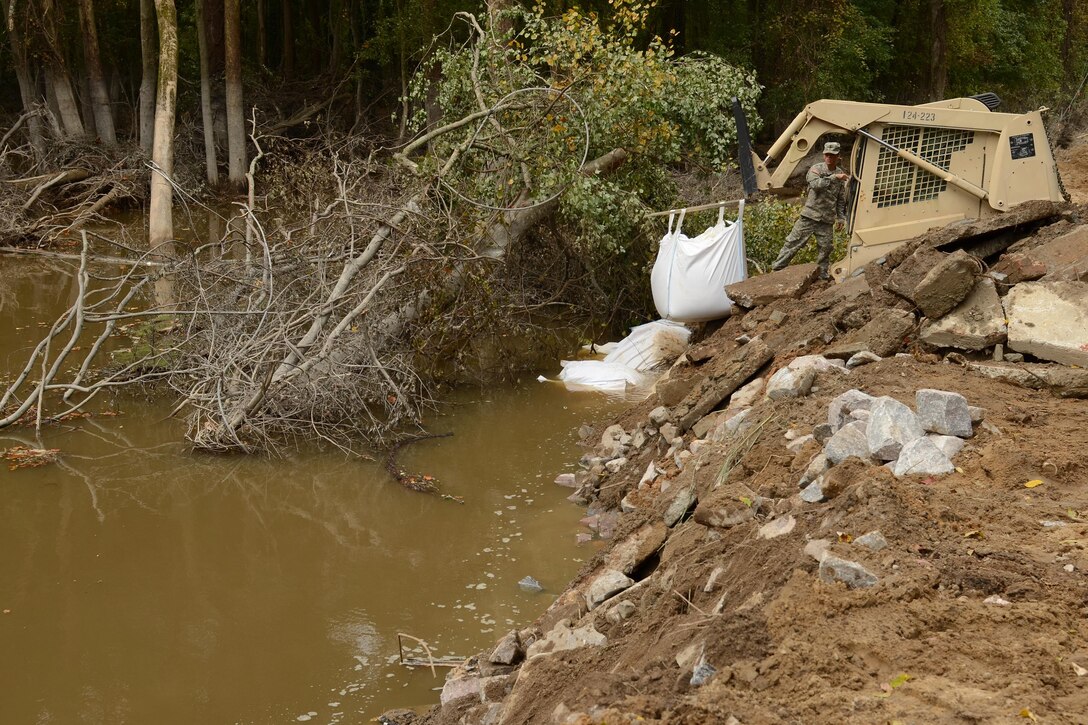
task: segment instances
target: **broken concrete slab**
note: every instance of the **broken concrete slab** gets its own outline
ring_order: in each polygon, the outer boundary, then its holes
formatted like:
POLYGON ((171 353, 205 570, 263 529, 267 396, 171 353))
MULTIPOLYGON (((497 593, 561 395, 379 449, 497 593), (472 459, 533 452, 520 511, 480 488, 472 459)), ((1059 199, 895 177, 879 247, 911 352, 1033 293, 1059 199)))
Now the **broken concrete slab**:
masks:
POLYGON ((1008 335, 1008 346, 1015 351, 1068 365, 1088 368, 1088 282, 1039 281, 1022 283, 1011 290, 1004 301, 1009 326, 1008 335))
POLYGON ((1088 398, 1088 370, 1084 369, 1034 363, 1018 364, 983 363, 970 363, 967 368, 986 377, 1004 381, 1031 389, 1048 389, 1060 397, 1075 398, 1088 398))
POLYGON ((980 271, 980 264, 976 258, 960 249, 938 261, 914 288, 912 299, 926 317, 933 319, 939 318, 957 306, 971 291, 974 286, 976 277, 980 271))
POLYGON ((591 611, 602 603, 616 594, 633 586, 635 582, 631 578, 616 570, 605 570, 586 587, 584 597, 587 608, 591 611))
POLYGON ((920 333, 920 341, 936 347, 948 347, 965 350, 981 350, 1004 342, 1007 335, 1004 309, 992 278, 984 277, 977 281, 972 291, 959 305, 938 320, 927 320, 923 322, 920 333))
POLYGON ((787 298, 794 299, 804 293, 816 278, 819 272, 816 263, 789 266, 780 271, 760 275, 726 286, 724 291, 736 304, 748 309, 769 304, 779 299, 787 298))
POLYGON ((616 544, 608 553, 606 567, 630 576, 640 565, 654 554, 666 541, 668 534, 668 529, 662 521, 655 521, 644 525, 616 544))
POLYGON ((881 357, 889 357, 902 349, 915 325, 915 316, 907 311, 890 308, 874 309, 872 319, 862 327, 848 334, 838 343, 823 352, 825 357, 847 359, 860 352, 869 351, 881 357))
POLYGON ((1047 267, 1047 272, 1044 279, 1048 281, 1085 281, 1088 277, 1088 224, 1084 224, 1063 235, 1030 251, 1031 257, 1047 267))
POLYGON ((1047 266, 1033 257, 1030 253, 1020 252, 1011 252, 1002 256, 996 264, 991 267, 991 273, 997 275, 1004 275, 1003 285, 1014 286, 1022 282, 1036 280, 1042 278, 1048 271, 1047 266))
POLYGON ((922 244, 917 247, 912 254, 896 266, 883 285, 885 289, 913 302, 915 290, 929 272, 935 268, 948 256, 928 245, 922 244))
MULTIPOLYGON (((774 353, 759 337, 726 356, 722 366, 699 383, 675 410, 681 432, 689 430, 691 426, 709 412, 746 382, 761 368, 774 357, 774 353)), ((719 364, 716 358, 714 365, 719 364)))

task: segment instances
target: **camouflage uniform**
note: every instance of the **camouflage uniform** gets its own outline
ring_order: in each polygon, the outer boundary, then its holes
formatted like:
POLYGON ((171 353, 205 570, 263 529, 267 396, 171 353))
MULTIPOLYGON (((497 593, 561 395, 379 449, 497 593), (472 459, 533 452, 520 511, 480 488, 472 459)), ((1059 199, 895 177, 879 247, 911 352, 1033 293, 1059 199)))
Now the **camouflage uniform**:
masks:
POLYGON ((811 236, 816 236, 818 251, 818 263, 821 276, 827 277, 833 242, 833 230, 836 219, 846 219, 846 195, 845 184, 833 176, 844 172, 841 166, 832 172, 824 161, 812 166, 807 173, 808 195, 800 217, 786 239, 780 254, 773 264, 771 269, 778 270, 785 268, 796 253, 801 249, 811 236))

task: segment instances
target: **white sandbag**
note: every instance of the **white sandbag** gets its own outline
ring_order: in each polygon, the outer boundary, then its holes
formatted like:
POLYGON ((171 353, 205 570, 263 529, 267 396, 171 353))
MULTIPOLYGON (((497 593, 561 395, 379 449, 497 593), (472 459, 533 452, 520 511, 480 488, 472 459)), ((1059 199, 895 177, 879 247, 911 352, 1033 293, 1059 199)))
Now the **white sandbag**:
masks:
POLYGON ((625 365, 597 360, 581 360, 577 361, 561 361, 562 369, 558 378, 565 383, 569 390, 599 390, 607 393, 620 394, 625 393, 628 389, 648 385, 650 381, 644 374, 625 365))
POLYGON ((695 238, 688 238, 681 230, 685 214, 682 210, 674 230, 672 214, 669 219, 669 230, 660 242, 660 248, 651 273, 651 285, 655 305, 662 318, 680 322, 700 322, 722 318, 730 314, 733 304, 724 291, 724 286, 746 279, 746 256, 743 233, 743 219, 744 203, 742 199, 735 223, 724 220, 724 208, 720 209, 718 223, 695 238))
POLYGON ((634 327, 628 336, 614 346, 604 359, 605 363, 618 363, 639 371, 651 371, 667 365, 678 357, 688 347, 691 331, 679 323, 666 320, 659 320, 634 327))

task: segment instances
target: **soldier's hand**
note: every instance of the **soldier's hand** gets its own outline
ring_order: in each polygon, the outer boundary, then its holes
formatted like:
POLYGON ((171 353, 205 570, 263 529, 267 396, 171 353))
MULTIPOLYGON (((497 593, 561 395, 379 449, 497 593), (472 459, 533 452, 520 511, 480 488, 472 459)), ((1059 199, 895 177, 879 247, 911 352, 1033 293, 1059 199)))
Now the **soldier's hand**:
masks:
POLYGON ((833 177, 839 180, 847 180, 849 177, 849 175, 845 173, 841 172, 836 174, 833 177))

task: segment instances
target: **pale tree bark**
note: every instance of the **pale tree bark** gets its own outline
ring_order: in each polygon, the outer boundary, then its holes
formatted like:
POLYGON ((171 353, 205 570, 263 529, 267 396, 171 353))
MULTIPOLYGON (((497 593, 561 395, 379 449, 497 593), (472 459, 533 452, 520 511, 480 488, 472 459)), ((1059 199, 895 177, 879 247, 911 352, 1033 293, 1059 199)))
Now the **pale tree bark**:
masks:
POLYGON ((157 83, 156 44, 157 31, 153 0, 140 0, 141 44, 142 73, 139 100, 139 142, 145 153, 150 153, 152 149, 155 117, 155 99, 157 83))
POLYGON ((206 174, 207 182, 212 186, 217 186, 219 181, 216 152, 214 124, 214 116, 212 107, 211 86, 206 20, 204 8, 206 0, 196 0, 196 19, 198 35, 202 121, 206 164, 206 174))
POLYGON ((94 11, 93 0, 79 0, 80 21, 82 30, 84 49, 84 56, 93 112, 94 123, 98 138, 104 143, 110 145, 116 144, 116 134, 109 94, 102 69, 94 11))
POLYGON ((86 134, 79 112, 78 103, 64 59, 57 28, 60 11, 54 0, 42 0, 42 30, 47 47, 46 72, 46 81, 51 85, 64 134, 71 137, 81 137, 86 134))
POLYGON ((245 184, 246 142, 245 125, 243 108, 240 12, 239 0, 226 0, 224 5, 226 97, 228 141, 229 181, 234 188, 240 188, 245 184))
POLYGON ((21 27, 14 19, 12 0, 3 0, 3 8, 11 51, 24 112, 31 113, 27 120, 27 127, 32 147, 37 157, 42 158, 45 152, 45 140, 42 122, 37 110, 41 100, 29 68, 21 27))
POLYGON ((154 167, 151 178, 151 185, 149 221, 149 247, 154 250, 172 257, 172 182, 178 49, 175 0, 155 0, 158 25, 159 53, 158 82, 152 158, 154 167))

